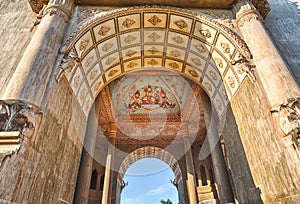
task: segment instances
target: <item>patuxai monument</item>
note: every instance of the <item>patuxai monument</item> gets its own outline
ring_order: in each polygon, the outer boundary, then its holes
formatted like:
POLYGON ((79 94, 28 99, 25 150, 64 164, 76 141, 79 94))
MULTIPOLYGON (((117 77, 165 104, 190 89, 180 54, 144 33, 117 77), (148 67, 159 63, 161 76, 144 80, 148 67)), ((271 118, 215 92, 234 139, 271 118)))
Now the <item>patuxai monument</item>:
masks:
POLYGON ((124 178, 127 171, 134 163, 146 158, 155 158, 165 163, 174 175, 170 183, 176 190, 178 200, 175 204, 291 204, 300 204, 300 0, 0 0, 0 200, 0 204, 122 204, 122 194, 130 185, 124 178))

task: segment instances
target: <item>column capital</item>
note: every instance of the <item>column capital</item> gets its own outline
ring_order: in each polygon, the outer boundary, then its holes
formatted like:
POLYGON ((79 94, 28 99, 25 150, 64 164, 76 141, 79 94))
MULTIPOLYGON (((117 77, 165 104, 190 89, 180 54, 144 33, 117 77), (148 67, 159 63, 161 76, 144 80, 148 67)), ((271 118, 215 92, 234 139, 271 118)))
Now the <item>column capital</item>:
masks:
POLYGON ((51 17, 52 15, 56 15, 59 17, 63 18, 65 22, 68 22, 72 17, 72 13, 74 5, 74 0, 50 0, 48 4, 43 10, 43 16, 46 16, 48 13, 51 17))
POLYGON ((236 21, 239 27, 243 27, 246 22, 250 22, 253 20, 263 20, 262 16, 261 16, 252 3, 246 0, 243 0, 241 1, 235 5, 233 11, 235 12, 236 16, 236 21))

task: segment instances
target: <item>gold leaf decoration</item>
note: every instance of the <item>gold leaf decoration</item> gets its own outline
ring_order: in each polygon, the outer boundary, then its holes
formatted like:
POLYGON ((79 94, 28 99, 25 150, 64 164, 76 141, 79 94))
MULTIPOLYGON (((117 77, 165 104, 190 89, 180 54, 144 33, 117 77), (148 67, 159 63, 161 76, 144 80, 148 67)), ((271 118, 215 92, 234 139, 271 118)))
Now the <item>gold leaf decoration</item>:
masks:
POLYGON ((178 44, 182 44, 184 41, 182 37, 178 36, 171 38, 178 44))
POLYGON ((107 43, 102 47, 102 51, 107 52, 113 47, 113 44, 111 43, 107 43))
POLYGON ((118 71, 119 70, 111 70, 108 75, 109 77, 113 77, 118 71))
POLYGON ((81 51, 86 50, 87 47, 89 43, 89 39, 82 39, 80 42, 79 50, 81 51))
POLYGON ((110 65, 118 58, 113 57, 109 57, 105 62, 106 65, 110 65))
POLYGON ((170 62, 172 63, 167 64, 174 69, 179 69, 179 65, 175 62, 170 62))
POLYGON ((214 60, 215 62, 219 69, 220 67, 221 69, 224 68, 223 61, 219 58, 215 58, 214 60))
POLYGON ((153 47, 151 47, 151 48, 146 51, 149 51, 151 54, 155 54, 160 52, 157 48, 153 47))
POLYGON ((98 72, 98 70, 93 70, 90 75, 90 80, 93 80, 97 74, 98 72))
POLYGON ((138 38, 134 36, 129 34, 129 35, 125 37, 124 42, 128 44, 130 44, 138 38))
POLYGON ((181 55, 179 51, 177 50, 172 50, 171 49, 170 54, 177 58, 178 57, 182 56, 181 55))
POLYGON ((228 82, 231 88, 235 88, 236 84, 235 86, 235 81, 234 77, 230 76, 228 76, 228 82))
POLYGON ((83 89, 80 94, 80 100, 83 101, 85 97, 86 93, 86 91, 87 90, 83 89))
POLYGON ((204 85, 210 92, 213 91, 212 86, 210 83, 205 82, 204 85))
POLYGON ((132 57, 138 52, 134 50, 130 50, 128 51, 124 54, 128 57, 132 57))
POLYGON ((202 64, 200 60, 196 58, 192 58, 192 62, 196 65, 199 66, 203 65, 202 64))
POLYGON ((86 59, 88 60, 86 60, 84 65, 87 67, 89 67, 94 59, 94 57, 92 56, 88 58, 86 59))
POLYGON ((148 64, 153 66, 159 64, 155 59, 151 59, 148 63, 148 64))
POLYGON ((195 48, 201 53, 205 53, 206 51, 206 49, 204 45, 198 44, 199 45, 195 45, 195 48))
POLYGON ((97 92, 100 88, 102 84, 102 81, 98 82, 95 86, 94 91, 97 92))
POLYGON ((162 22, 162 21, 157 15, 153 15, 149 20, 148 18, 148 22, 149 22, 154 26, 155 26, 162 22))
POLYGON ((134 20, 127 18, 123 21, 122 25, 127 28, 129 28, 136 23, 134 20))
POLYGON ((230 53, 230 47, 228 43, 221 43, 221 47, 224 53, 230 53))
POLYGON ((178 28, 182 30, 183 29, 187 27, 188 27, 188 25, 185 21, 181 19, 182 20, 178 20, 173 23, 178 27, 178 28))
POLYGON ((126 66, 130 69, 135 67, 139 64, 135 62, 131 62, 126 66))
POLYGON ((73 79, 74 83, 74 87, 77 88, 78 88, 80 80, 80 75, 76 75, 78 76, 74 77, 74 81, 73 79))
POLYGON ((205 37, 206 38, 211 38, 211 34, 209 30, 207 29, 200 29, 199 31, 201 35, 205 37))
POLYGON ((195 70, 189 69, 188 71, 192 76, 197 78, 198 76, 199 78, 199 75, 195 70))
POLYGON ((159 39, 160 38, 160 34, 159 36, 156 32, 151 33, 148 37, 150 39, 154 42, 155 41, 159 39))
POLYGON ((215 72, 211 71, 209 73, 212 78, 214 81, 217 80, 217 74, 215 72))
POLYGON ((100 36, 104 36, 112 29, 109 27, 105 26, 101 26, 98 33, 100 36))

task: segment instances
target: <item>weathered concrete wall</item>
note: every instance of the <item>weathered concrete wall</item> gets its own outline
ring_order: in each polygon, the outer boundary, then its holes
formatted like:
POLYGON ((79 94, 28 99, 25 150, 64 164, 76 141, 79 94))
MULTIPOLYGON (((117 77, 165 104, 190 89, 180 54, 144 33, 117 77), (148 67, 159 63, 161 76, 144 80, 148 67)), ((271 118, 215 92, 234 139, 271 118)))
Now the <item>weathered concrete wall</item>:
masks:
POLYGON ((0 199, 6 200, 18 203, 45 203, 49 204, 66 203, 72 203, 76 184, 77 173, 78 171, 82 148, 82 144, 80 138, 84 135, 85 131, 86 122, 78 106, 63 79, 62 80, 58 84, 55 82, 46 108, 43 113, 42 121, 35 141, 33 145, 29 145, 27 142, 23 142, 21 149, 5 162, 0 172, 0 199))
MULTIPOLYGON (((237 125, 243 147, 245 151, 245 155, 249 163, 255 186, 260 188, 261 192, 261 197, 264 203, 300 203, 300 172, 299 168, 300 164, 299 156, 293 147, 291 142, 287 141, 289 138, 283 138, 277 134, 270 109, 266 101, 264 93, 261 89, 258 82, 253 83, 247 78, 243 83, 235 96, 231 100, 232 109, 237 125)), ((233 154, 229 157, 233 175, 235 178, 235 186, 239 193, 245 193, 249 196, 255 192, 255 188, 251 189, 247 192, 240 192, 240 188, 239 184, 243 182, 252 182, 247 176, 247 164, 241 159, 232 157, 240 154, 243 159, 244 155, 237 137, 225 138, 228 154, 233 154)), ((228 129, 233 128, 233 126, 229 126, 228 129)), ((252 202, 241 202, 244 203, 254 203, 252 202)), ((238 134, 236 133, 231 136, 238 134)))
POLYGON ((0 73, 1 71, 0 80, 0 97, 3 94, 5 85, 6 85, 13 73, 25 49, 29 42, 34 31, 34 28, 32 31, 33 23, 35 19, 35 15, 32 11, 29 4, 26 0, 0 0, 0 64, 0 73))
POLYGON ((265 25, 271 36, 275 42, 286 61, 289 67, 292 71, 300 86, 300 24, 300 20, 299 16, 300 10, 300 0, 268 0, 271 8, 270 12, 265 20, 265 25))

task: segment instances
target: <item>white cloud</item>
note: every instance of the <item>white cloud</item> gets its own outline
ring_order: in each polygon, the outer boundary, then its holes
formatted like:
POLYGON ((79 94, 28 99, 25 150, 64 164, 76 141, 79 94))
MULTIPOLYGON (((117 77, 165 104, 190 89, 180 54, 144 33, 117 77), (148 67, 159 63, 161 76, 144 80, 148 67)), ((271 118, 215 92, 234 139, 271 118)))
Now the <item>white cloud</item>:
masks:
POLYGON ((151 190, 146 194, 151 195, 158 195, 167 193, 172 187, 170 184, 166 184, 166 185, 161 186, 157 188, 151 190))

